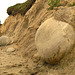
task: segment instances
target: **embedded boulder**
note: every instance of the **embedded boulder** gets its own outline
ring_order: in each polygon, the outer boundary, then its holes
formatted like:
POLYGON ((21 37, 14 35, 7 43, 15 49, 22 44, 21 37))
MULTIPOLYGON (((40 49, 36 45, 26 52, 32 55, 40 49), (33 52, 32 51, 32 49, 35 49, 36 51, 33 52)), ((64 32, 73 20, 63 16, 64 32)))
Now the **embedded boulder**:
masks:
POLYGON ((74 31, 72 27, 72 26, 67 23, 60 21, 55 20, 54 18, 49 18, 51 19, 46 20, 39 28, 36 33, 35 40, 36 47, 39 53, 39 54, 43 60, 45 60, 47 63, 54 64, 58 63, 61 59, 71 51, 74 45, 75 35, 74 31))
POLYGON ((16 49, 12 47, 11 47, 7 49, 7 52, 14 52, 16 49))
POLYGON ((6 36, 1 36, 0 39, 0 46, 2 46, 10 44, 10 38, 6 36))

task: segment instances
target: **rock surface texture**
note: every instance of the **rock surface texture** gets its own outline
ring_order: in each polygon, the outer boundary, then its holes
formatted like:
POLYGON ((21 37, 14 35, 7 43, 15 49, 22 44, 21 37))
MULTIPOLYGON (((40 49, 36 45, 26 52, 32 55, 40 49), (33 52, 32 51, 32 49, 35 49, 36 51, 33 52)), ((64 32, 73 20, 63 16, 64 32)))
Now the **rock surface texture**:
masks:
POLYGON ((59 9, 59 10, 54 13, 54 18, 57 20, 62 21, 68 23, 74 27, 75 29, 75 7, 66 8, 64 7, 62 8, 59 9))
POLYGON ((63 58, 65 55, 71 51, 74 45, 74 40, 75 36, 73 28, 67 23, 55 20, 54 18, 49 18, 51 19, 46 20, 39 28, 36 34, 35 39, 35 43, 38 51, 40 55, 45 61, 49 63, 56 64, 58 61, 59 63, 59 60, 63 58))

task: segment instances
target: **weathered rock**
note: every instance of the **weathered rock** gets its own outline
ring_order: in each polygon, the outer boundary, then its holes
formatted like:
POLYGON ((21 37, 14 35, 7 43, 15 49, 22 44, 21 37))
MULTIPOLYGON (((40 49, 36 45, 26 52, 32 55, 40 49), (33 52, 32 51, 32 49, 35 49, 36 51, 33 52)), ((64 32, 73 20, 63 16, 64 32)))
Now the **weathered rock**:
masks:
POLYGON ((75 28, 75 7, 64 8, 63 6, 63 8, 59 8, 59 10, 54 13, 54 18, 57 20, 69 23, 71 25, 75 28))
POLYGON ((15 50, 15 48, 11 47, 7 49, 7 52, 14 52, 15 50))
POLYGON ((74 31, 72 27, 73 26, 71 26, 67 23, 55 20, 56 19, 52 18, 47 20, 46 20, 39 28, 37 32, 35 37, 35 41, 36 47, 42 59, 43 59, 47 62, 52 64, 56 64, 57 63, 68 53, 72 50, 74 44, 74 40, 75 36, 74 31))
POLYGON ((2 46, 10 44, 10 38, 6 36, 1 36, 0 39, 0 46, 2 46))

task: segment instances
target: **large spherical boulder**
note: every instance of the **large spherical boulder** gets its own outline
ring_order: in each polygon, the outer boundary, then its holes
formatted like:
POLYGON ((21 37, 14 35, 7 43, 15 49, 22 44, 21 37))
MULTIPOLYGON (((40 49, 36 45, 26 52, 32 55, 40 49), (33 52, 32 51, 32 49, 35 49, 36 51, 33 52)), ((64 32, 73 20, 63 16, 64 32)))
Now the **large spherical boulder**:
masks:
POLYGON ((47 62, 52 64, 56 64, 57 63, 67 54, 71 51, 74 45, 74 41, 75 35, 73 28, 67 23, 55 20, 54 18, 49 18, 51 19, 46 20, 39 28, 36 33, 35 40, 36 47, 39 53, 39 54, 41 57, 43 59, 47 62))
POLYGON ((2 46, 10 44, 10 38, 6 36, 1 36, 0 39, 0 46, 2 46))

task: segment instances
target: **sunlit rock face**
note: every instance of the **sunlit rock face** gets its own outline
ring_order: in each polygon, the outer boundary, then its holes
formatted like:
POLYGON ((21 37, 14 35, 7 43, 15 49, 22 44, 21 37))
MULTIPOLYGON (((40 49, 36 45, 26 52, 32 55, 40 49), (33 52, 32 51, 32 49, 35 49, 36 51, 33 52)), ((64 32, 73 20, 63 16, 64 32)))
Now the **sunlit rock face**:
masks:
POLYGON ((49 63, 54 64, 58 63, 61 59, 71 51, 74 45, 74 40, 75 36, 74 31, 72 27, 72 26, 67 23, 55 20, 54 18, 49 18, 51 19, 47 19, 39 28, 36 33, 35 40, 36 47, 42 59, 49 63))

